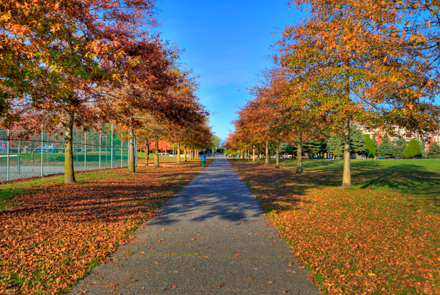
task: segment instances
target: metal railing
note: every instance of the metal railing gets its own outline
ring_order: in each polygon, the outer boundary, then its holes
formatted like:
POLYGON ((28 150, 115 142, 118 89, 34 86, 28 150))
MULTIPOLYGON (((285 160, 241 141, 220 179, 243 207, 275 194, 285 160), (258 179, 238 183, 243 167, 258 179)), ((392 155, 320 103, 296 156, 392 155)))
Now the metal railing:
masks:
MULTIPOLYGON (((21 139, 22 130, 0 130, 0 182, 18 179, 40 176, 44 176, 64 173, 64 140, 62 136, 56 135, 51 135, 44 130, 38 133, 32 134, 25 139, 21 139)), ((74 171, 80 171, 103 169, 120 168, 128 166, 128 142, 121 139, 121 134, 114 130, 113 125, 109 125, 107 130, 99 133, 95 132, 86 132, 79 130, 74 130, 73 135, 73 151, 74 171)))

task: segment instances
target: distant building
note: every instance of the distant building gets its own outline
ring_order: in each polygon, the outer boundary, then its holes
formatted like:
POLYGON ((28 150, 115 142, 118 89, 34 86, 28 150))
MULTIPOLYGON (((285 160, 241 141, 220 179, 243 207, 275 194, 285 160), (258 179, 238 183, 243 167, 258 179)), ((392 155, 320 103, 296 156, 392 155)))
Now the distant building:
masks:
POLYGON ((354 125, 361 130, 363 134, 368 134, 372 138, 374 137, 380 146, 381 139, 386 135, 389 136, 391 141, 397 140, 399 137, 403 138, 407 141, 414 138, 415 139, 425 142, 426 150, 428 151, 430 145, 434 142, 440 143, 440 131, 424 134, 422 138, 421 134, 408 132, 406 128, 399 126, 394 126, 391 128, 391 132, 387 133, 379 128, 372 128, 372 127, 355 123, 354 125))

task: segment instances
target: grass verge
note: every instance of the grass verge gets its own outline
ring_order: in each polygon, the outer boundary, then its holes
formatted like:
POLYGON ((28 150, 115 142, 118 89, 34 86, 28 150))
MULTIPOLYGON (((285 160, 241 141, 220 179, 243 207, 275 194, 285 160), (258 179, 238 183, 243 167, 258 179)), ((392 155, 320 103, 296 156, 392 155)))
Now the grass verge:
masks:
POLYGON ((291 246, 295 257, 300 260, 308 270, 314 282, 324 294, 344 293, 385 294, 440 294, 440 160, 356 160, 352 163, 354 187, 347 189, 338 188, 342 181, 342 162, 330 160, 308 160, 304 162, 305 173, 301 174, 294 174, 295 160, 286 160, 281 163, 281 169, 275 169, 272 164, 268 166, 260 165, 244 161, 230 160, 234 167, 241 177, 249 186, 282 235, 291 246))

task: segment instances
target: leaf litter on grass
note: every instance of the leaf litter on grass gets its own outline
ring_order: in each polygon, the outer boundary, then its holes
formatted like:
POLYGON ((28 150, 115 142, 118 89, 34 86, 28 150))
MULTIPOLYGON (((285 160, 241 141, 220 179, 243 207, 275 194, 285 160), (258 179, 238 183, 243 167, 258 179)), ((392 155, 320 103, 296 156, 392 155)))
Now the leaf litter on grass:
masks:
POLYGON ((58 294, 67 292, 72 285, 92 268, 104 260, 120 244, 124 244, 131 233, 145 220, 151 218, 156 210, 175 193, 175 188, 187 183, 203 169, 190 164, 157 169, 138 167, 136 174, 128 174, 125 169, 95 172, 105 176, 92 178, 81 177, 81 184, 63 185, 53 181, 46 185, 42 181, 27 188, 25 193, 16 195, 10 202, 13 206, 0 211, 0 294, 58 294))
POLYGON ((331 294, 337 293, 424 294, 440 294, 440 213, 430 199, 404 194, 398 191, 361 189, 343 190, 333 186, 322 185, 322 181, 334 180, 334 172, 322 170, 298 175, 287 169, 276 169, 259 165, 248 164, 239 166, 231 161, 241 178, 250 185, 251 190, 293 250, 294 255, 308 270, 315 284, 321 288, 321 292, 331 294))

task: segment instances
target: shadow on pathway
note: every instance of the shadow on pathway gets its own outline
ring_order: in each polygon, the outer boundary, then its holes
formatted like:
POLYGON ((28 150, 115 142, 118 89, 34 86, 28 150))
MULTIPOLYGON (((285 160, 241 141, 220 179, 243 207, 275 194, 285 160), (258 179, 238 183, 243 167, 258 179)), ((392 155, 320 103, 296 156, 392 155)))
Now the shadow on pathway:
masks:
POLYGON ((163 206, 156 218, 149 221, 134 233, 135 238, 129 243, 120 247, 116 253, 110 257, 112 262, 100 265, 76 285, 69 294, 77 294, 86 290, 88 294, 160 294, 164 293, 183 294, 215 294, 223 292, 265 294, 319 294, 318 290, 307 278, 307 270, 298 268, 285 241, 277 236, 278 232, 268 221, 262 209, 245 184, 225 159, 217 159, 196 177, 170 201, 163 206))

